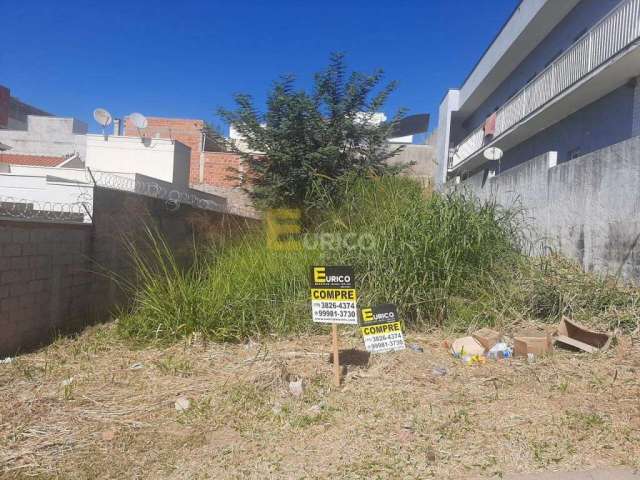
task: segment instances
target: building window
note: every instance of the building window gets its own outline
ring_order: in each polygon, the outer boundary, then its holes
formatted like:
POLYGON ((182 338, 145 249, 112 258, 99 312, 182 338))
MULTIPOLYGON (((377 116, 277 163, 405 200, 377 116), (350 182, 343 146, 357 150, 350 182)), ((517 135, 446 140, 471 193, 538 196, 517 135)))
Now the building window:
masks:
POLYGON ((582 152, 580 148, 578 147, 571 150, 569 150, 567 155, 568 159, 568 160, 572 160, 581 156, 582 154, 582 152))

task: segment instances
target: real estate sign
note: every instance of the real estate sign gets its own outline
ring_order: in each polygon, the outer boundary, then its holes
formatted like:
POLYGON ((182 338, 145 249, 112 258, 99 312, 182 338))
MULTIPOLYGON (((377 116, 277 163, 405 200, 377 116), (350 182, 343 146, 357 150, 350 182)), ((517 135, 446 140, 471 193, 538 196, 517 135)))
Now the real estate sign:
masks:
POLYGON ((313 266, 311 270, 311 292, 312 314, 313 321, 319 323, 347 324, 358 325, 357 304, 353 267, 343 266, 313 266))
POLYGON ((362 309, 362 322, 361 331, 365 345, 366 350, 372 353, 380 353, 403 350, 405 346, 401 323, 398 318, 396 306, 392 304, 385 304, 362 309))

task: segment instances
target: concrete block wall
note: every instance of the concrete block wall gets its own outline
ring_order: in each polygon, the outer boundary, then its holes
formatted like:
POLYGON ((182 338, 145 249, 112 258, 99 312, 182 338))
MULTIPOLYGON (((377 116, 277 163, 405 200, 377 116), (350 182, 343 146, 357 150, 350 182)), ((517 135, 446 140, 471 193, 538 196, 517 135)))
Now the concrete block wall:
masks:
POLYGON ((483 200, 491 199, 506 207, 524 208, 528 235, 534 255, 551 249, 578 261, 585 270, 618 276, 623 279, 636 282, 640 280, 640 168, 640 137, 636 137, 557 165, 555 152, 540 156, 492 177, 486 172, 480 172, 456 185, 452 183, 448 185, 449 189, 467 190, 483 200))
POLYGON ((116 305, 125 306, 131 298, 113 279, 114 275, 135 283, 135 272, 124 239, 134 243, 143 255, 148 249, 147 226, 160 232, 180 263, 186 265, 191 261, 194 241, 203 241, 213 236, 230 236, 257 225, 256 221, 237 216, 195 209, 184 205, 176 206, 161 200, 121 191, 98 188, 94 191, 93 225, 57 224, 23 220, 0 219, 0 357, 24 351, 45 343, 58 334, 77 331, 89 324, 109 319, 116 305))
POLYGON ((91 228, 84 225, 69 225, 0 220, 0 355, 5 355, 38 344, 43 337, 78 328, 86 322, 89 305, 86 301, 92 282, 88 258, 91 248, 91 228))

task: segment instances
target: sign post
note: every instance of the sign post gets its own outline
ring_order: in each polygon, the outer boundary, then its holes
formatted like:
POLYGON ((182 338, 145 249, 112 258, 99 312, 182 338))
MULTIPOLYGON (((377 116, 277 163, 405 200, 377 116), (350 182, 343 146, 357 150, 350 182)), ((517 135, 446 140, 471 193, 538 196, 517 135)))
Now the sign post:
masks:
POLYGON ((334 370, 334 381, 336 385, 340 385, 340 369, 337 324, 350 325, 358 325, 357 298, 355 287, 353 268, 344 266, 313 266, 311 270, 311 288, 312 320, 317 323, 332 323, 332 347, 334 370))
POLYGON ((340 367, 339 352, 338 339, 337 324, 333 323, 332 326, 332 342, 333 358, 334 380, 334 385, 339 386, 341 382, 341 376, 340 367))

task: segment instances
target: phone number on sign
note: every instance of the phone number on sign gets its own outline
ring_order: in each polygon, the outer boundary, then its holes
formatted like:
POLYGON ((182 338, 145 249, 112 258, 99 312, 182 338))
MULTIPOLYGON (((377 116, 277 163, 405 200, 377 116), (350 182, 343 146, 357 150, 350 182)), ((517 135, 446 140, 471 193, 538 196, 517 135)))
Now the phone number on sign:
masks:
POLYGON ((333 310, 320 309, 313 312, 319 317, 338 318, 356 318, 356 310, 341 310, 343 309, 333 310))

